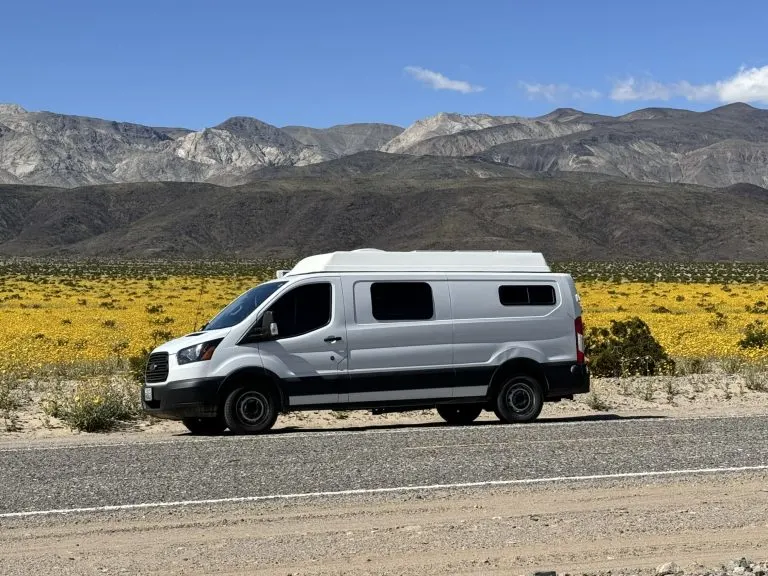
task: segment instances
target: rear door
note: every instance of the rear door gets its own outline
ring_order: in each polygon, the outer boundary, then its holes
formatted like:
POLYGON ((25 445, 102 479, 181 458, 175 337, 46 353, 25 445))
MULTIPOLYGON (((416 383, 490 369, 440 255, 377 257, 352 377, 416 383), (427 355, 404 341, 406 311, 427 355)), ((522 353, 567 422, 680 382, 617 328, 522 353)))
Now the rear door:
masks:
POLYGON ((297 283, 270 306, 279 331, 277 339, 258 344, 263 366, 281 378, 291 406, 299 406, 336 404, 343 389, 347 366, 347 335, 341 282, 338 277, 311 278, 297 283))

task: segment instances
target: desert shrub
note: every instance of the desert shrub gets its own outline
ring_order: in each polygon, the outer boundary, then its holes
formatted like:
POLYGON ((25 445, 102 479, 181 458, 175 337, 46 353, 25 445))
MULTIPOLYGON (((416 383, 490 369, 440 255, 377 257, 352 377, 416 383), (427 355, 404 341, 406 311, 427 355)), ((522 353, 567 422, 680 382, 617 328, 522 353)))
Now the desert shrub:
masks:
POLYGON ((721 330, 727 328, 728 322, 728 316, 721 312, 717 311, 715 313, 715 318, 709 321, 709 326, 715 330, 721 330))
POLYGON ((610 409, 610 405, 594 390, 592 390, 584 402, 592 409, 596 411, 606 411, 610 409))
POLYGON ((753 368, 751 368, 744 373, 744 382, 747 389, 752 391, 763 392, 768 392, 768 378, 765 373, 753 368))
POLYGON ((8 432, 18 431, 18 416, 16 412, 21 405, 19 391, 16 383, 9 379, 0 377, 0 420, 2 420, 3 428, 8 432))
POLYGON ((611 321, 610 328, 591 328, 586 339, 586 353, 589 358, 591 372, 597 377, 619 377, 631 375, 650 376, 674 372, 675 364, 664 349, 653 336, 647 324, 637 316, 625 321, 611 321))
POLYGON ((745 310, 750 313, 757 314, 768 314, 768 305, 764 300, 760 300, 755 302, 753 306, 747 305, 745 306, 745 310))
POLYGON ((739 341, 739 346, 744 349, 753 348, 764 348, 768 347, 768 330, 762 321, 758 320, 747 325, 744 333, 744 337, 739 341))
POLYGON ((663 306, 657 305, 659 306, 654 306, 650 309, 652 313, 667 314, 671 313, 673 312, 669 309, 663 306))
POLYGON ((107 431, 115 427, 119 422, 133 420, 140 414, 139 390, 135 383, 101 378, 96 378, 79 382, 72 391, 66 392, 61 389, 43 400, 42 408, 47 415, 60 419, 74 429, 87 432, 107 431))
POLYGON ((726 374, 731 375, 737 374, 741 369, 744 363, 742 359, 738 357, 733 356, 723 358, 720 362, 720 365, 722 369, 726 374))
POLYGON ((143 383, 145 378, 145 371, 151 350, 146 348, 143 348, 140 353, 128 357, 129 372, 132 379, 137 382, 143 383))
POLYGON ((676 374, 682 376, 707 373, 709 369, 707 362, 701 358, 684 358, 676 361, 675 368, 676 374))

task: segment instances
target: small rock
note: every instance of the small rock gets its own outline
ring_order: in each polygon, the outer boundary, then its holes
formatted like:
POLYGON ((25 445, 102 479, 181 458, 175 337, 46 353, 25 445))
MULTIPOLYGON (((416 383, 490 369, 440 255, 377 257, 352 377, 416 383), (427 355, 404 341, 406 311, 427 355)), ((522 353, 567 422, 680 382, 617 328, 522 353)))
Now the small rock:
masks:
POLYGON ((677 564, 673 562, 669 562, 664 564, 657 567, 656 572, 657 576, 668 576, 680 573, 681 572, 680 568, 677 564))
POLYGON ((733 569, 732 574, 735 576, 742 576, 746 573, 747 569, 742 566, 737 566, 733 569))
POLYGON ((554 571, 538 571, 533 573, 533 576, 557 576, 556 572, 554 571))

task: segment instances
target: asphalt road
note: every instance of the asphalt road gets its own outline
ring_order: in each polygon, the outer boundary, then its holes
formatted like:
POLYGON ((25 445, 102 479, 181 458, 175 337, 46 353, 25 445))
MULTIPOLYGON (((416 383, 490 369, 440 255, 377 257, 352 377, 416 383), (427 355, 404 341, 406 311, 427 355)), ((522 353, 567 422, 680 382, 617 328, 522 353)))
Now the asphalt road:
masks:
POLYGON ((623 419, 614 421, 541 423, 523 426, 485 425, 457 428, 444 426, 358 431, 285 433, 251 437, 228 436, 209 438, 184 436, 160 439, 139 439, 119 443, 23 446, 0 448, 0 520, 12 513, 95 507, 129 505, 373 489, 605 475, 637 474, 707 469, 768 466, 768 423, 761 417, 715 419, 623 419))

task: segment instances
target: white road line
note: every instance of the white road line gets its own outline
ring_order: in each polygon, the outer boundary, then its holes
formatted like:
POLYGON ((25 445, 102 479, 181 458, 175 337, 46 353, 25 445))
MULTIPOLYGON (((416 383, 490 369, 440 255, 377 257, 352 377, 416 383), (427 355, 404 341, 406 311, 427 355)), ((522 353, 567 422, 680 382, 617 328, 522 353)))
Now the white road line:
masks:
POLYGON ((235 503, 244 503, 275 500, 283 500, 390 493, 483 487, 544 484, 548 483, 640 478, 759 471, 768 471, 768 464, 754 466, 671 470, 606 474, 486 481, 444 484, 421 485, 315 492, 240 497, 131 504, 44 510, 4 513, 0 514, 0 519, 79 513, 121 511, 130 510, 235 503))
POLYGON ((527 424, 513 424, 505 425, 497 423, 492 420, 480 421, 478 426, 450 426, 439 421, 431 422, 428 427, 421 423, 413 424, 393 424, 396 428, 384 428, 386 424, 371 424, 382 428, 378 429, 351 428, 340 430, 297 430, 284 433, 277 429, 275 434, 248 436, 180 437, 176 440, 144 440, 120 442, 66 443, 50 446, 33 446, 0 448, 0 454, 5 453, 63 450, 77 450, 94 448, 180 444, 212 443, 224 440, 241 442, 256 441, 274 441, 306 437, 389 434, 411 434, 444 433, 448 431, 475 431, 485 429, 508 429, 523 430, 532 427, 564 427, 571 426, 627 424, 646 422, 653 423, 664 422, 673 423, 677 421, 753 419, 766 416, 761 414, 746 414, 748 415, 677 416, 651 415, 635 418, 628 416, 602 420, 578 420, 571 416, 561 418, 573 418, 571 421, 560 421, 560 416, 552 416, 558 420, 550 423, 546 418, 527 424))

